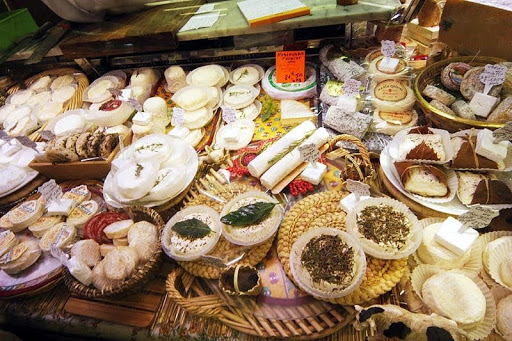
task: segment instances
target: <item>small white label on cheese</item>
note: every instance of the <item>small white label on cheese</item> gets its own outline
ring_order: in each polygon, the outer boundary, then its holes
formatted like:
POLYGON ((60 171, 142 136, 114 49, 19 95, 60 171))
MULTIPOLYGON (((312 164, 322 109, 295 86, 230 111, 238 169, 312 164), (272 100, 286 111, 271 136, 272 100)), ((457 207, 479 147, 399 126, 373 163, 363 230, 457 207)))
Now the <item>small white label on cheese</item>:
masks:
POLYGON ((365 196, 357 197, 355 193, 351 193, 351 194, 345 197, 340 201, 340 205, 341 209, 348 213, 349 212, 354 208, 359 201, 366 200, 372 198, 369 196, 365 196))
POLYGON ((434 239, 440 244, 456 254, 460 256, 464 255, 468 251, 479 235, 477 231, 471 228, 467 229, 463 232, 459 232, 463 224, 459 221, 451 217, 449 217, 444 221, 439 229, 435 235, 434 239))
POLYGON ((62 199, 58 201, 51 201, 48 207, 48 214, 51 215, 65 215, 65 216, 69 215, 75 204, 75 201, 71 199, 62 199))
POLYGON ((135 124, 143 126, 147 126, 151 121, 152 117, 151 113, 141 112, 139 112, 133 117, 132 122, 135 124))
POLYGON ((301 174, 301 178, 305 181, 310 183, 314 185, 318 185, 322 180, 324 175, 325 175, 327 169, 326 165, 323 164, 318 162, 313 162, 308 165, 301 174))
POLYGON ((487 117, 492 110, 496 104, 498 100, 496 97, 491 96, 476 92, 469 104, 469 106, 476 115, 482 117, 487 117))
POLYGON ((381 61, 378 66, 380 71, 387 73, 395 73, 399 64, 399 59, 395 58, 386 57, 381 60, 381 61))
POLYGON ((223 136, 225 141, 230 142, 237 142, 240 134, 240 128, 237 126, 233 125, 229 126, 228 124, 228 130, 227 128, 223 136))

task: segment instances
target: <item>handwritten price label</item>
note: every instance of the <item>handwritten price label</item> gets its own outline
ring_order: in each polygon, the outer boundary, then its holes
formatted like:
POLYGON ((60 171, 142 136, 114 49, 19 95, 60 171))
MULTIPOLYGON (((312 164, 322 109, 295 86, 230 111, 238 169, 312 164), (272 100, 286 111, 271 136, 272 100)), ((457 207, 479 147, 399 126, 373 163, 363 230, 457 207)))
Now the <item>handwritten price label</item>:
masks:
POLYGON ((305 51, 276 51, 276 81, 279 83, 301 83, 305 81, 305 51))
POLYGON ((345 187, 346 187, 348 191, 355 194, 357 197, 366 196, 371 196, 370 193, 370 186, 361 182, 350 179, 347 179, 345 183, 345 187))
POLYGON ((59 200, 61 198, 62 194, 62 190, 60 186, 56 183, 54 179, 48 181, 42 185, 38 188, 38 191, 46 201, 46 206, 48 206, 51 201, 59 200))
POLYGON ((384 40, 382 41, 381 42, 381 50, 382 54, 386 57, 391 57, 395 54, 396 50, 396 45, 394 41, 388 40, 384 40))
POLYGON ((173 118, 175 125, 176 126, 180 126, 183 124, 184 120, 184 110, 181 108, 176 108, 176 106, 173 110, 173 118))
POLYGON ((314 144, 308 144, 300 146, 299 147, 300 156, 301 160, 314 164, 320 158, 321 154, 318 149, 314 144))
POLYGON ((359 87, 361 86, 361 82, 357 80, 351 79, 347 79, 344 83, 342 87, 343 93, 346 95, 350 96, 354 96, 358 95, 359 91, 359 87))
POLYGON ((222 116, 223 120, 227 123, 231 123, 235 122, 237 118, 236 115, 236 109, 224 106, 222 106, 222 116))
POLYGON ((493 133, 493 135, 497 143, 501 142, 502 141, 512 141, 512 121, 506 123, 503 128, 496 129, 493 133))
POLYGON ((484 94, 488 94, 490 90, 493 86, 502 84, 505 79, 505 75, 508 69, 505 66, 496 64, 486 64, 484 72, 480 76, 480 80, 485 86, 484 90, 484 94))
POLYGON ((471 228, 478 229, 487 227, 493 219, 499 215, 499 212, 500 211, 478 205, 476 205, 471 207, 469 211, 459 216, 459 220, 463 225, 464 228, 471 228))

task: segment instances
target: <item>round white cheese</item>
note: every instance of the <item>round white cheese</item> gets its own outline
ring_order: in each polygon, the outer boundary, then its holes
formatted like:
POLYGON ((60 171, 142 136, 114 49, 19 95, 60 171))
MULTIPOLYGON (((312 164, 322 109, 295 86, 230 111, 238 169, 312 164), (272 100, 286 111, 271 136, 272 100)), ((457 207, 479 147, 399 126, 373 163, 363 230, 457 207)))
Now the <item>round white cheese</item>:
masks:
POLYGON ((54 134, 58 136, 66 135, 72 132, 82 130, 85 125, 85 121, 83 117, 79 114, 72 114, 70 115, 66 115, 57 121, 53 129, 54 134))
POLYGON ((116 173, 114 182, 117 192, 128 201, 140 199, 150 191, 154 185, 158 174, 158 170, 152 162, 146 162, 142 161, 140 162, 132 163, 120 170, 116 173))

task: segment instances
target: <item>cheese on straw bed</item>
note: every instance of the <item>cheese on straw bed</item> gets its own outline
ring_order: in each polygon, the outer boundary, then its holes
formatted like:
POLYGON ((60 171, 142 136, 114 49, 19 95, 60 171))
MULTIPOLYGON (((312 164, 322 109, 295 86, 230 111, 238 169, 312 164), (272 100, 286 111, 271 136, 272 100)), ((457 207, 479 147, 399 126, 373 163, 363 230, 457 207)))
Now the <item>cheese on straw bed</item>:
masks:
POLYGON ((249 163, 248 168, 251 175, 258 178, 268 169, 273 165, 269 161, 277 155, 281 153, 294 143, 316 128, 315 124, 309 121, 305 121, 293 129, 274 143, 249 163))
POLYGON ((299 147, 303 145, 312 144, 319 148, 329 140, 329 135, 325 128, 319 128, 298 147, 294 149, 283 157, 279 161, 266 171, 260 179, 261 183, 268 189, 272 188, 276 185, 296 168, 302 163, 300 155, 299 147))

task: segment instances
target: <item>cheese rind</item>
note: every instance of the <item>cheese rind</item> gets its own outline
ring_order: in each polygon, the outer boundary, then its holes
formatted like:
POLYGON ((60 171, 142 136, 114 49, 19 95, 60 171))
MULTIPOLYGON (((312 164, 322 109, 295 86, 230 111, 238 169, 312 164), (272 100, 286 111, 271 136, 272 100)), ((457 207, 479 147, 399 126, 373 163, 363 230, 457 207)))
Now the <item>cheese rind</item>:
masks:
POLYGON ((470 102, 469 106, 476 115, 482 117, 487 117, 499 100, 495 97, 476 92, 470 102))
POLYGON ((474 229, 470 228, 461 233, 459 231, 463 224, 454 218, 450 217, 444 221, 439 229, 436 233, 434 239, 439 243, 451 251, 460 256, 463 256, 471 247, 478 237, 479 233, 474 229))
POLYGON ((76 257, 70 257, 68 265, 68 269, 72 276, 76 278, 80 282, 86 286, 88 286, 92 283, 93 275, 91 270, 86 264, 81 261, 76 257))

